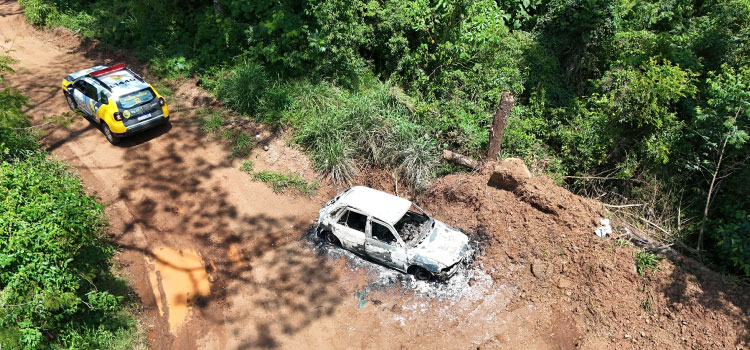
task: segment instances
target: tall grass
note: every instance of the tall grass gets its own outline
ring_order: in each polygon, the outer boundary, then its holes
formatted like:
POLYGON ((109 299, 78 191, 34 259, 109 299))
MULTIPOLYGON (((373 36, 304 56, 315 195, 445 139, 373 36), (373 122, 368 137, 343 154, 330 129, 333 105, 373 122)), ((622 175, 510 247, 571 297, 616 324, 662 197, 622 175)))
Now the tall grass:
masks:
POLYGON ((245 114, 252 115, 258 110, 262 96, 268 83, 267 77, 262 67, 259 65, 251 63, 242 63, 225 74, 219 81, 215 89, 215 95, 230 107, 240 113, 245 114))
POLYGON ((305 80, 281 83, 270 80, 263 68, 257 65, 243 63, 220 75, 215 84, 214 93, 223 101, 238 111, 277 126, 289 126, 295 132, 294 141, 306 150, 318 171, 328 175, 333 182, 339 184, 348 184, 359 171, 360 165, 368 165, 397 168, 405 181, 416 189, 423 188, 434 174, 437 163, 436 145, 425 135, 425 129, 413 120, 398 88, 374 79, 368 79, 355 91, 349 91, 327 82, 312 82, 305 80))
POLYGON ((279 80, 271 78, 262 66, 252 62, 243 62, 230 69, 218 72, 219 79, 208 84, 213 90, 216 96, 230 107, 239 113, 253 117, 263 122, 274 124, 278 122, 281 113, 289 102, 287 91, 279 80))
POLYGON ((416 188, 424 187, 430 179, 436 164, 436 156, 435 145, 423 138, 423 129, 411 120, 409 109, 392 94, 393 89, 391 84, 374 81, 355 92, 347 91, 329 83, 310 84, 302 83, 295 87, 294 101, 288 108, 283 121, 294 127, 297 132, 295 140, 312 154, 313 161, 320 170, 329 174, 334 181, 340 183, 346 182, 357 173, 357 163, 379 166, 389 166, 398 167, 403 175, 403 179, 416 188))

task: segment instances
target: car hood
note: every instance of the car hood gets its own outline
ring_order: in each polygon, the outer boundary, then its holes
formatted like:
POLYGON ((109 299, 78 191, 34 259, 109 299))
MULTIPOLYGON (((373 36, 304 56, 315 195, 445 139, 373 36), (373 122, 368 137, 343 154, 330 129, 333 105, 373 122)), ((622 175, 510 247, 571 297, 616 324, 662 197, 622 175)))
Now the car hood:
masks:
POLYGON ((411 250, 415 259, 419 256, 435 261, 447 267, 452 265, 461 260, 468 249, 468 237, 461 232, 448 226, 441 222, 435 220, 435 226, 431 233, 420 242, 416 247, 411 250))

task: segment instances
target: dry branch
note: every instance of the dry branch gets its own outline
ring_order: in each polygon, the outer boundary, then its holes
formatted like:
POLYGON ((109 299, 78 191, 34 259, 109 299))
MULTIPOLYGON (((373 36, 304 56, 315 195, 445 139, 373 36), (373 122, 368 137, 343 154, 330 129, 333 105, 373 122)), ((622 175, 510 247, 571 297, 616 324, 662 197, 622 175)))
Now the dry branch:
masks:
POLYGON ((646 204, 634 204, 616 205, 612 205, 604 203, 601 204, 604 206, 610 208, 621 208, 636 207, 643 206, 646 204))

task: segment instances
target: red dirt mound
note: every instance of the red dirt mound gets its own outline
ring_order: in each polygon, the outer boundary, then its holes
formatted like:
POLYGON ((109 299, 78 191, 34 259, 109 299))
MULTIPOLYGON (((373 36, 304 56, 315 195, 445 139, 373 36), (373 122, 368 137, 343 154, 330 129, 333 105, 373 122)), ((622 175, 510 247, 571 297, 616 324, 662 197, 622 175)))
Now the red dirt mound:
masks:
POLYGON ((486 240, 486 250, 476 259, 496 280, 518 286, 523 291, 509 303, 508 311, 523 307, 533 307, 538 310, 552 310, 551 320, 562 318, 570 320, 577 335, 572 343, 583 348, 652 348, 656 347, 716 349, 735 348, 746 349, 750 338, 748 310, 750 289, 730 284, 717 274, 694 266, 676 266, 663 259, 654 271, 648 270, 641 275, 636 272, 633 255, 639 250, 635 247, 616 243, 614 238, 602 239, 593 234, 601 219, 607 215, 600 203, 573 194, 544 177, 527 177, 517 163, 501 164, 479 173, 451 175, 435 180, 427 192, 415 198, 418 204, 444 221, 467 232, 475 239, 486 240))

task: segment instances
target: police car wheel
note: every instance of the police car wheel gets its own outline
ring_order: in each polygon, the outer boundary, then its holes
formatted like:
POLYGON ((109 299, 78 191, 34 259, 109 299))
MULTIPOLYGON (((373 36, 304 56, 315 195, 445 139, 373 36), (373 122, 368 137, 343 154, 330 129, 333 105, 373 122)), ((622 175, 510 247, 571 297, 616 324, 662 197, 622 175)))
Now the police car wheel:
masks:
POLYGON ((112 144, 116 144, 120 141, 119 137, 115 136, 111 131, 106 123, 103 123, 104 132, 107 140, 112 144))
POLYGON ((70 109, 74 111, 77 109, 77 106, 74 100, 70 94, 69 93, 65 93, 65 97, 70 109))

